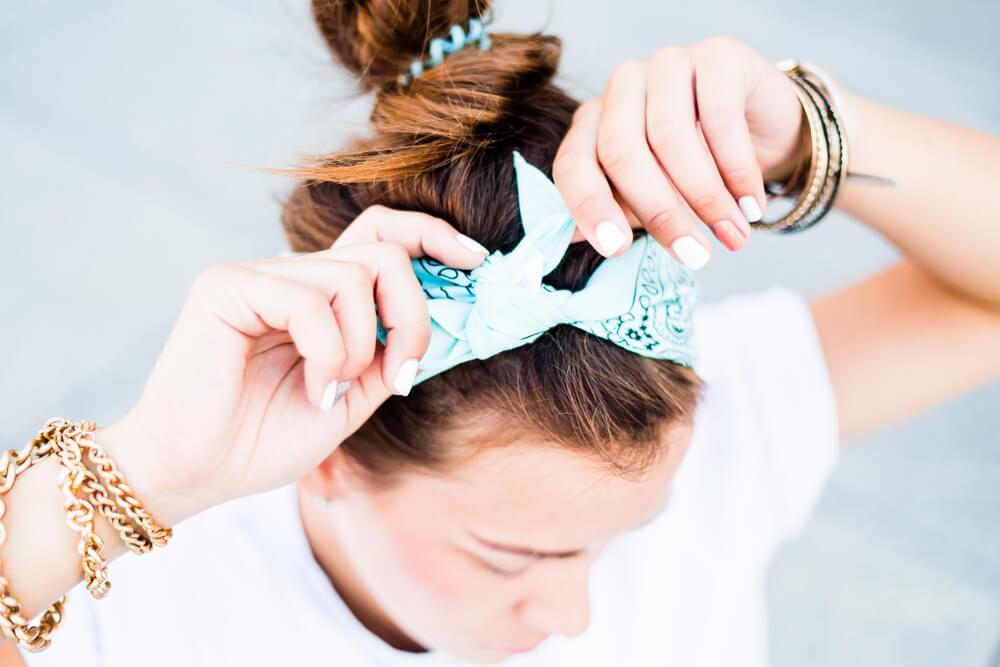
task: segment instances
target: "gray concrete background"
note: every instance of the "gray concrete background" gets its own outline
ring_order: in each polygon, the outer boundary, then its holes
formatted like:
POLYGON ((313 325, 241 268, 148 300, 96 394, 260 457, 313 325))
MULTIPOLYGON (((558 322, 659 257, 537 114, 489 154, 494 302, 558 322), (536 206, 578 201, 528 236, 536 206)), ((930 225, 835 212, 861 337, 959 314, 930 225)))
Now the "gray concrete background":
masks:
MULTIPOLYGON (((79 3, 39 0, 0 7, 0 208, 3 312, 0 429, 5 447, 20 447, 50 415, 108 423, 124 413, 137 396, 196 273, 212 262, 274 255, 281 246, 276 197, 288 190, 286 180, 253 171, 255 167, 291 165, 307 152, 331 150, 365 121, 368 101, 347 99, 350 82, 326 59, 301 0, 235 0, 148 3, 102 0, 79 3)), ((803 538, 781 551, 768 581, 774 665, 1000 665, 1000 383, 992 383, 849 448, 803 538)), ((598 93, 615 64, 669 43, 689 43, 714 34, 730 34, 750 43, 771 60, 795 55, 822 63, 855 90, 876 100, 995 132, 1000 131, 1000 59, 995 41, 1000 5, 995 2, 877 2, 801 3, 707 0, 698 3, 498 0, 498 27, 525 31, 546 27, 565 39, 563 83, 582 97, 598 93)), ((899 257, 894 249, 858 223, 838 215, 806 235, 778 238, 755 235, 747 249, 732 255, 716 242, 712 262, 700 274, 706 298, 782 282, 813 296, 882 269, 899 257)))

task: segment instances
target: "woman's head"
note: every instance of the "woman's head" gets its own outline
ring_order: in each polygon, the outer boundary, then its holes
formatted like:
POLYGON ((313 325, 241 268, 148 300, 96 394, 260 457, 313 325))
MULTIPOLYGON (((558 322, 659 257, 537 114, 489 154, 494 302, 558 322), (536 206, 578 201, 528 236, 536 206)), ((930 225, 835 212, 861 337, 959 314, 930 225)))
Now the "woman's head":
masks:
MULTIPOLYGON (((640 356, 568 325, 559 325, 532 343, 483 360, 467 362, 417 385, 407 397, 391 396, 359 430, 348 438, 309 483, 314 493, 341 498, 366 522, 340 521, 344 540, 368 542, 348 547, 376 589, 387 581, 380 602, 419 637, 437 647, 468 651, 460 637, 531 641, 576 624, 545 618, 547 605, 529 602, 530 590, 514 585, 489 589, 490 601, 468 595, 487 558, 444 556, 467 525, 492 540, 547 550, 587 550, 573 558, 537 560, 541 583, 559 580, 556 569, 577 570, 576 588, 597 547, 654 510, 683 454, 702 383, 690 367, 640 356), (508 618, 476 616, 475 609, 465 609, 463 620, 489 622, 477 637, 472 626, 453 638, 426 625, 402 600, 407 590, 428 610, 452 614, 458 602, 499 613, 490 605, 504 603, 508 618), (365 550, 384 538, 393 548, 376 554, 365 550)), ((462 49, 405 87, 396 81, 412 60, 424 57, 429 41, 485 12, 488 2, 445 0, 314 1, 312 11, 331 52, 375 95, 371 134, 299 170, 303 180, 286 203, 282 221, 293 250, 310 252, 327 248, 361 211, 374 204, 426 212, 442 218, 489 249, 510 252, 522 235, 511 152, 517 150, 551 177, 552 161, 578 104, 553 83, 560 56, 560 40, 548 35, 493 34, 491 50, 462 49)), ((603 258, 584 241, 573 245, 545 281, 556 288, 580 289, 603 258)), ((450 628, 463 628, 459 619, 452 618, 450 628)))

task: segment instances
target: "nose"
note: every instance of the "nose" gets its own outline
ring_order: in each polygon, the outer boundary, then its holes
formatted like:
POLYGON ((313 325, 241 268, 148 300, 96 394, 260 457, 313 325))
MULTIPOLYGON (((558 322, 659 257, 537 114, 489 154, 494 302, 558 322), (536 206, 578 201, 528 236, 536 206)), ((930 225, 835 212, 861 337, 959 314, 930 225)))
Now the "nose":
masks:
POLYGON ((590 560, 581 556, 570 559, 535 563, 549 567, 537 567, 534 584, 529 595, 522 605, 522 615, 524 622, 540 632, 571 637, 583 633, 589 625, 589 584, 590 560))

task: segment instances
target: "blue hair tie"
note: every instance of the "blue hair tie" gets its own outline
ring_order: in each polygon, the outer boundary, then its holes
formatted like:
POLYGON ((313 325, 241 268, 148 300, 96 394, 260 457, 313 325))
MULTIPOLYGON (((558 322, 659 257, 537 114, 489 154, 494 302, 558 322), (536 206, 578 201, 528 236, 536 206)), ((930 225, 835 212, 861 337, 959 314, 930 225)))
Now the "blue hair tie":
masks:
POLYGON ((492 43, 483 20, 476 18, 470 18, 468 34, 459 23, 451 26, 449 38, 435 38, 431 40, 428 48, 429 58, 425 60, 417 59, 412 62, 408 72, 399 75, 399 84, 408 85, 413 79, 422 75, 426 70, 441 64, 446 55, 457 51, 472 43, 478 43, 479 49, 484 51, 491 48, 492 43))

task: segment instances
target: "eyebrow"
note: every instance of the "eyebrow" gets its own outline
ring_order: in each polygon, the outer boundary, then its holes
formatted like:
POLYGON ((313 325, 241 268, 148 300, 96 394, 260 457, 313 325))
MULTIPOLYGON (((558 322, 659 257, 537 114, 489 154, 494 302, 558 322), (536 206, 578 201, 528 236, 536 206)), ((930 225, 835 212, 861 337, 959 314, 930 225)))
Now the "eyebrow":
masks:
MULTIPOLYGON (((465 529, 468 534, 483 545, 498 551, 515 554, 537 559, 545 559, 550 558, 554 559, 575 557, 585 550, 581 549, 562 551, 545 551, 527 547, 504 544, 485 539, 469 529, 465 529)), ((662 516, 671 503, 672 493, 668 492, 667 499, 663 506, 653 515, 629 530, 634 531, 646 526, 662 516)))

